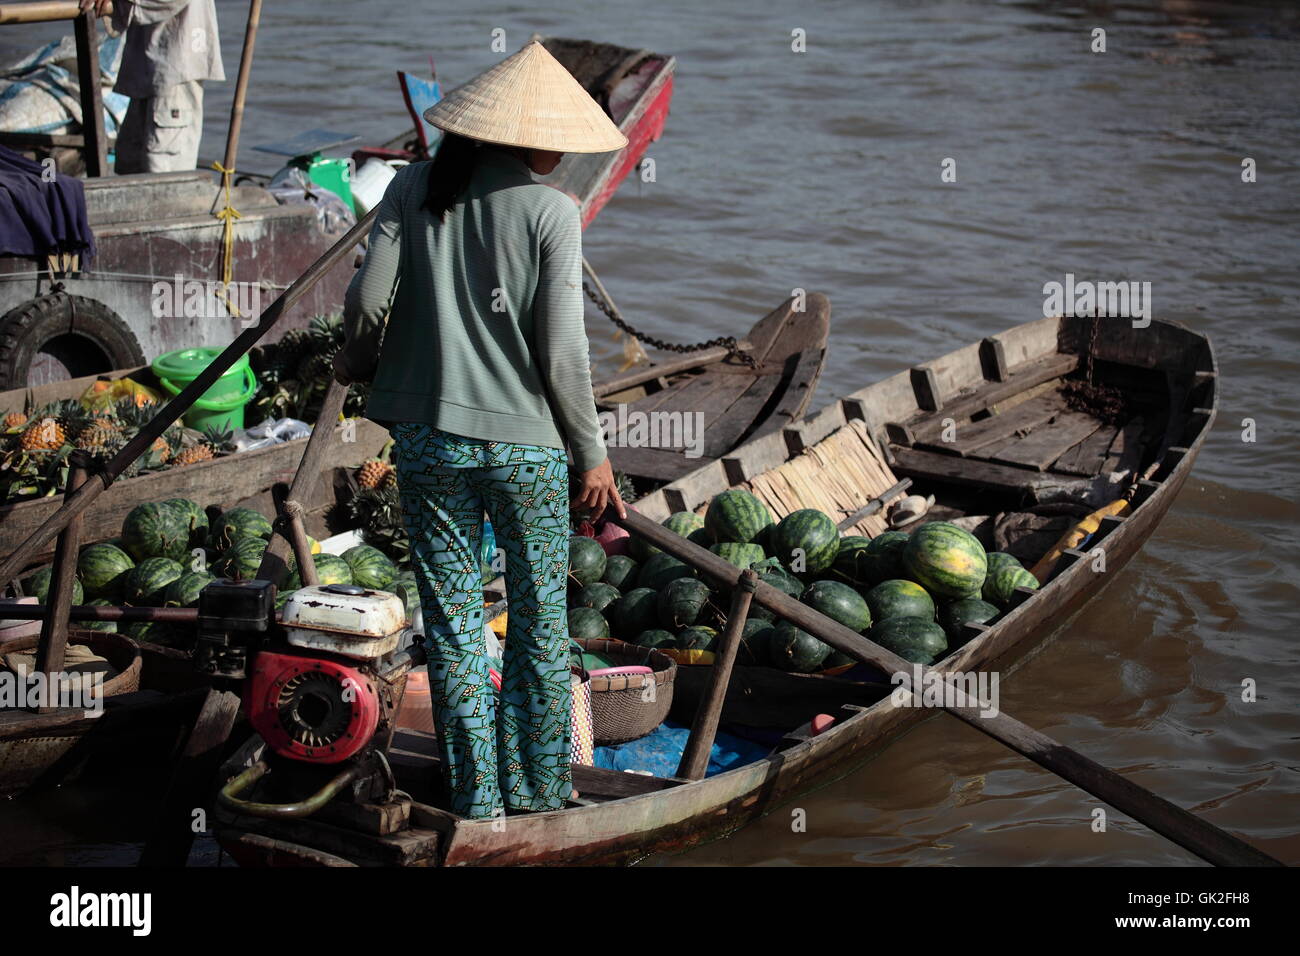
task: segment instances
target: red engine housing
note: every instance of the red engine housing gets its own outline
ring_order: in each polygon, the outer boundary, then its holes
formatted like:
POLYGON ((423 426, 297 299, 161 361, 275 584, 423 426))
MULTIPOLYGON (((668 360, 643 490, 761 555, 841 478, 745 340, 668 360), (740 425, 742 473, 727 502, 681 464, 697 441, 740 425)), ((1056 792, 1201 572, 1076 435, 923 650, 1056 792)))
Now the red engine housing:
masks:
POLYGON ((313 656, 262 651, 255 656, 244 697, 249 707, 250 722, 274 753, 303 762, 329 764, 345 761, 356 754, 371 740, 378 726, 381 704, 373 676, 364 669, 313 656))

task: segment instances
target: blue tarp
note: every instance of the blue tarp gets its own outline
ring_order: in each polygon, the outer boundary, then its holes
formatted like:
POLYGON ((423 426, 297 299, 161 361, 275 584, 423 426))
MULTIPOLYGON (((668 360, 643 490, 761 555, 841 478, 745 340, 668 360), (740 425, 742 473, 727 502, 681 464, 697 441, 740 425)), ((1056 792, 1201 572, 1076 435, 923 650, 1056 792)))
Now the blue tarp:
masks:
MULTIPOLYGON (((594 764, 605 769, 647 771, 656 776, 674 776, 689 736, 689 728, 672 722, 665 722, 649 735, 625 744, 595 747, 594 764)), ((770 748, 719 731, 710 755, 706 776, 712 775, 762 759, 768 755, 770 748)))

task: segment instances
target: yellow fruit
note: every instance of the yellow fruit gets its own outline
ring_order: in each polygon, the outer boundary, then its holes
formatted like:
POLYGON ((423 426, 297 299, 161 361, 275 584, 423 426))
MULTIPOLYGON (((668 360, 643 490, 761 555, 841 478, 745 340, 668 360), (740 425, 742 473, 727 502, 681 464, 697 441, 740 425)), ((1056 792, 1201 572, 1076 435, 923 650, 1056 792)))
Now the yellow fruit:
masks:
POLYGON ((20 446, 24 451, 43 450, 55 450, 61 447, 66 441, 66 436, 63 428, 55 418, 48 417, 32 423, 23 432, 20 438, 20 446))
POLYGON ((377 459, 372 459, 365 462, 360 466, 357 477, 360 485, 367 488, 377 488, 390 481, 395 482, 395 469, 391 464, 377 459))
POLYGON ((16 428, 26 424, 28 419, 26 414, 20 411, 13 411, 4 416, 3 422, 3 426, 6 430, 16 428))
POLYGON ((183 466, 213 459, 212 449, 207 444, 198 444, 182 450, 176 457, 174 462, 175 466, 183 466))

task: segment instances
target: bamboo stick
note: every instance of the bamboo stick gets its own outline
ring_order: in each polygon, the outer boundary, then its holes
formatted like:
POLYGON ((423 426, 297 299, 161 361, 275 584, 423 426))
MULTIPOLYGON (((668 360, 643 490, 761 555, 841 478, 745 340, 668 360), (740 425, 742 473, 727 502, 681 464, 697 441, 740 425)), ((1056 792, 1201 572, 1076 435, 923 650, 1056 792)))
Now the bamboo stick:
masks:
POLYGON ((235 167, 242 124, 242 120, 257 31, 260 20, 262 0, 251 0, 244 39, 234 98, 232 104, 226 146, 223 163, 225 169, 233 171, 235 167))
MULTIPOLYGON (((982 717, 992 709, 979 700, 970 698, 962 687, 936 668, 922 668, 922 673, 942 678, 946 686, 944 698, 955 702, 941 707, 971 726, 1100 799, 1205 860, 1220 866, 1279 866, 1283 864, 1235 836, 1164 799, 1004 713, 982 717)), ((766 583, 758 581, 753 600, 845 654, 887 672, 913 674, 914 665, 766 583)), ((628 508, 627 518, 620 518, 611 507, 603 516, 729 588, 738 588, 742 572, 736 566, 628 508)))
MULTIPOLYGON (((73 589, 75 583, 82 522, 79 517, 68 523, 58 538, 49 588, 50 613, 44 617, 36 653, 35 669, 47 676, 46 687, 57 686, 58 674, 63 670, 68 633, 68 611, 71 605, 73 589)), ((73 491, 84 483, 87 473, 87 456, 81 452, 75 452, 69 457, 68 492, 73 491)), ((32 709, 36 714, 52 713, 57 708, 48 704, 39 704, 32 709)))
MULTIPOLYGON (((0 4, 0 24, 12 24, 46 22, 75 19, 81 15, 79 4, 73 0, 40 0, 36 2, 0 4)), ((112 13, 111 4, 105 11, 106 16, 112 13)))
POLYGON ((286 310, 294 305, 366 235, 377 213, 377 208, 365 216, 309 268, 263 312, 257 324, 246 329, 187 386, 162 408, 103 468, 97 481, 88 481, 70 495, 66 495, 62 506, 35 530, 0 564, 0 581, 15 578, 29 560, 75 517, 83 513, 128 465, 147 450, 166 428, 178 420, 205 391, 273 327, 286 310))

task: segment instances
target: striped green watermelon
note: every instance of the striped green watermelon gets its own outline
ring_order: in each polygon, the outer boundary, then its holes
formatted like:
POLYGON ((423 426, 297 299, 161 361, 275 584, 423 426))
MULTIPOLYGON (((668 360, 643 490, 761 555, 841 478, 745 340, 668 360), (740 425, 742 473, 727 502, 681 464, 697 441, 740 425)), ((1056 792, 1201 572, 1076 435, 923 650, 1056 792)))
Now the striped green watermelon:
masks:
POLYGON ((934 621, 916 617, 896 617, 885 619, 872 627, 867 636, 869 640, 893 652, 907 661, 927 665, 944 655, 948 646, 944 630, 934 621))
MULTIPOLYGON (((674 513, 661 522, 662 526, 687 539, 702 546, 706 546, 711 543, 704 529, 704 517, 693 512, 684 511, 674 513)), ((630 546, 632 557, 644 564, 652 555, 662 553, 660 549, 641 538, 633 536, 630 546)))
POLYGON ((804 591, 800 599, 803 603, 852 630, 860 633, 871 627, 872 619, 867 603, 859 593, 847 585, 836 581, 823 580, 815 582, 804 591))
POLYGON ((905 532, 897 531, 888 531, 873 537, 866 549, 864 557, 864 567, 866 575, 865 584, 873 586, 884 581, 902 578, 905 573, 902 559, 903 550, 910 536, 905 532))
POLYGON ((674 630, 693 625, 699 620, 712 592, 710 588, 705 582, 692 578, 679 578, 669 583, 658 595, 658 608, 659 622, 664 628, 674 630))
POLYGON ((390 585, 390 589, 403 600, 407 619, 412 620, 415 613, 421 606, 417 583, 412 573, 406 572, 398 575, 390 585))
POLYGON ((676 647, 677 638, 671 632, 661 629, 654 628, 644 630, 638 634, 633 642, 638 646, 649 647, 676 647))
POLYGON ((570 537, 569 548, 569 572, 571 581, 578 589, 600 581, 606 570, 607 556, 602 546, 595 539, 580 535, 570 537))
POLYGON ((354 584, 350 566, 342 557, 331 554, 323 553, 314 556, 314 561, 320 586, 324 586, 332 584, 354 584))
POLYGON ((949 522, 935 521, 923 524, 911 533, 903 551, 903 563, 908 575, 933 595, 954 599, 979 593, 987 573, 987 562, 984 548, 971 533, 949 522))
POLYGON ((956 647, 964 641, 963 626, 968 623, 975 624, 986 624, 993 620, 1000 613, 997 607, 979 598, 969 597, 949 602, 941 606, 938 611, 938 621, 945 631, 950 646, 956 647))
POLYGON ((164 557, 179 561, 185 557, 189 550, 189 528, 176 509, 163 503, 150 502, 138 505, 129 512, 123 523, 122 536, 126 551, 138 562, 154 557, 164 557))
POLYGON ((715 651, 717 647, 718 633, 714 628, 700 626, 693 626, 685 628, 678 633, 676 640, 676 648, 683 650, 715 651))
POLYGON ((251 580, 256 577, 269 541, 256 537, 244 537, 236 540, 233 545, 226 549, 211 567, 211 571, 215 576, 237 581, 251 580))
POLYGON ((273 531, 271 522, 259 512, 249 508, 237 507, 224 512, 211 526, 208 537, 208 546, 218 551, 224 551, 241 538, 260 538, 269 540, 273 531))
POLYGON ((864 536, 850 535, 840 539, 836 556, 831 569, 835 576, 855 586, 865 586, 875 582, 868 577, 870 562, 867 554, 872 540, 864 536))
POLYGON ((784 517, 772 534, 773 553, 796 574, 815 575, 831 567, 837 556, 839 547, 839 534, 833 519, 817 509, 800 509, 784 517))
POLYGON ((78 558, 78 575, 88 596, 93 597, 116 598, 120 596, 123 576, 136 564, 129 555, 119 547, 106 543, 96 543, 83 549, 78 558))
POLYGON ((123 585, 123 595, 127 604, 138 606, 162 606, 167 587, 183 575, 185 571, 181 564, 171 559, 162 557, 144 559, 125 575, 123 585))
POLYGON ((926 590, 911 580, 896 579, 883 582, 870 589, 864 596, 873 621, 878 623, 894 617, 917 617, 934 621, 936 610, 934 601, 926 590))
POLYGON ((752 542, 772 521, 772 516, 766 506, 753 494, 743 489, 729 489, 714 496, 708 506, 704 519, 704 526, 709 536, 715 543, 734 542, 743 544, 752 542))
MULTIPOLYGON (((759 574, 759 580, 778 589, 796 600, 800 598, 804 590, 804 585, 796 578, 778 566, 759 574)), ((773 612, 755 602, 750 605, 749 617, 754 619, 770 621, 774 618, 773 612)))
POLYGON ((658 626, 658 592, 649 588, 636 588, 622 595, 607 609, 615 634, 621 639, 628 640, 646 630, 652 629, 658 626))
POLYGON ((118 631, 138 643, 177 647, 185 647, 189 643, 187 631, 176 625, 160 622, 133 622, 122 626, 118 631))
POLYGON ((390 558, 377 548, 363 543, 343 551, 342 557, 348 564, 355 584, 371 590, 383 590, 388 588, 397 574, 397 567, 390 558))
POLYGON ((640 567, 636 581, 638 588, 648 588, 660 590, 673 580, 683 577, 695 577, 695 571, 689 566, 675 557, 665 553, 657 553, 649 557, 640 567))
POLYGON ((198 607, 200 591, 215 579, 214 575, 206 572, 188 572, 170 583, 165 590, 163 602, 164 606, 179 607, 198 607))
MULTIPOLYGON (((78 622, 76 626, 83 629, 93 630, 114 633, 118 631, 118 622, 114 621, 99 621, 87 620, 78 622)), ((114 602, 103 598, 98 598, 84 602, 90 606, 112 606, 114 602)))
POLYGON ((1023 568, 1006 565, 987 578, 982 592, 984 599, 1005 610, 1010 607, 1012 597, 1017 587, 1025 587, 1035 590, 1039 589, 1039 582, 1031 573, 1023 568))
POLYGON ((570 637, 579 640, 606 639, 610 637, 609 625, 604 616, 597 610, 587 607, 576 607, 568 610, 568 625, 570 637))
POLYGON ((612 555, 607 558, 606 569, 601 581, 616 588, 620 591, 633 589, 639 567, 638 563, 632 558, 626 555, 612 555))
POLYGON ((987 574, 991 575, 997 570, 1004 567, 1023 567, 1022 563, 1012 555, 1006 552, 990 552, 986 555, 987 563, 987 574))
POLYGON ((769 664, 768 643, 775 629, 772 621, 750 618, 743 625, 737 656, 737 662, 746 665, 765 665, 769 664))
POLYGON ((573 598, 572 606, 589 607, 603 614, 620 596, 618 590, 612 586, 601 582, 596 582, 580 590, 573 598))
POLYGON ((742 569, 746 569, 766 558, 762 548, 755 544, 727 542, 712 544, 709 550, 730 563, 742 569))
POLYGON ((187 545, 190 549, 201 547, 205 544, 210 528, 207 514, 196 502, 185 498, 175 498, 166 500, 163 504, 173 508, 181 517, 182 521, 188 529, 187 545))
POLYGON ((832 649, 828 645, 787 621, 780 621, 775 627, 767 642, 768 658, 774 666, 786 671, 800 673, 813 673, 820 668, 832 649))
MULTIPOLYGON (((46 567, 36 571, 26 583, 25 589, 27 594, 36 596, 40 604, 48 604, 49 591, 52 575, 52 567, 46 567)), ((83 585, 79 578, 74 575, 73 580, 71 604, 76 605, 80 604, 84 601, 85 595, 83 585)))

